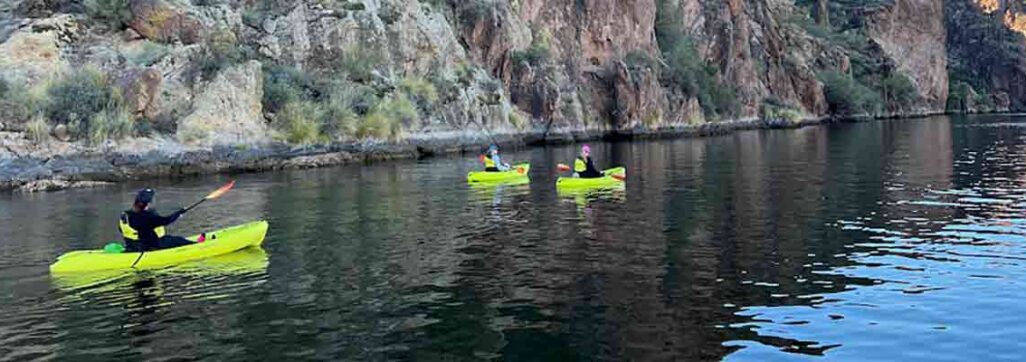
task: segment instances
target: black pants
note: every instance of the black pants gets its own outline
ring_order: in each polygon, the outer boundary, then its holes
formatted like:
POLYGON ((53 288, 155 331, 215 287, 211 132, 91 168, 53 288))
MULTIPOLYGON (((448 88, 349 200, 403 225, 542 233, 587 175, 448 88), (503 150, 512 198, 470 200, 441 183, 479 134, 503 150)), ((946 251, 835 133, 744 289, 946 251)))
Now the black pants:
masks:
POLYGON ((578 176, 581 178, 599 178, 604 176, 603 172, 601 172, 596 170, 590 169, 579 173, 578 176))
POLYGON ((130 241, 126 241, 126 252, 139 252, 144 250, 149 251, 167 249, 190 245, 194 244, 194 242, 190 241, 183 237, 167 235, 156 241, 156 243, 150 242, 130 241))

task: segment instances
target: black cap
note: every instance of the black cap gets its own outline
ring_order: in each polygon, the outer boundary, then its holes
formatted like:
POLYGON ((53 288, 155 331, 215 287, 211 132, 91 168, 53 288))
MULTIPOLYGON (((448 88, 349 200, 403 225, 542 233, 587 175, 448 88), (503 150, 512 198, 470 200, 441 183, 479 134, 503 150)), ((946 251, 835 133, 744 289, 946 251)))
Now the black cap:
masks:
POLYGON ((144 188, 137 193, 135 200, 136 203, 149 204, 153 201, 155 195, 155 191, 150 188, 144 188))

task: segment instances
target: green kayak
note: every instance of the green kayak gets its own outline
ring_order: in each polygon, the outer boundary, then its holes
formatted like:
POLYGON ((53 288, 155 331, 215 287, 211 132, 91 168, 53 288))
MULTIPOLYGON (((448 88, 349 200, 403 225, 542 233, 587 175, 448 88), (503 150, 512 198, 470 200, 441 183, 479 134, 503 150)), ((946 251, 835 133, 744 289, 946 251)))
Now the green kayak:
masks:
POLYGON ((470 183, 502 183, 523 181, 528 179, 528 174, 530 170, 530 164, 522 164, 514 165, 511 170, 507 171, 492 172, 484 171, 473 171, 468 173, 467 180, 470 183))
POLYGON ((609 169, 604 171, 604 177, 595 178, 558 177, 556 184, 558 190, 579 190, 604 188, 621 187, 625 185, 625 182, 619 178, 626 178, 626 168, 622 167, 609 169))

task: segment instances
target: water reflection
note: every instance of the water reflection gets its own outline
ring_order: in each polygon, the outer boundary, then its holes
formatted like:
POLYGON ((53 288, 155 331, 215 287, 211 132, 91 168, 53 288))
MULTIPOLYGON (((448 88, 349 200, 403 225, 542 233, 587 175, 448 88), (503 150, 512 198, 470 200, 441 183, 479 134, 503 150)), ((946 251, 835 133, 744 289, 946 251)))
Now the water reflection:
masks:
MULTIPOLYGON (((227 360, 450 359, 578 360, 773 360, 824 356, 830 360, 1017 360, 1023 332, 1023 270, 1026 138, 1020 118, 932 119, 839 125, 782 131, 756 131, 711 138, 650 142, 592 144, 599 166, 623 165, 632 171, 624 189, 568 195, 555 190, 556 164, 573 159, 577 147, 546 147, 508 153, 508 157, 533 163, 529 183, 481 188, 465 184, 466 172, 480 166, 472 157, 239 176, 239 189, 178 227, 186 231, 264 218, 272 225, 265 242, 266 254, 252 271, 200 273, 170 270, 69 283, 51 281, 44 267, 61 251, 92 246, 116 236, 112 221, 95 215, 115 215, 138 185, 40 195, 10 195, 0 200, 0 228, 19 231, 0 248, 0 342, 0 359, 165 358, 227 360)), ((182 203, 224 181, 219 177, 159 182, 167 206, 182 203)))

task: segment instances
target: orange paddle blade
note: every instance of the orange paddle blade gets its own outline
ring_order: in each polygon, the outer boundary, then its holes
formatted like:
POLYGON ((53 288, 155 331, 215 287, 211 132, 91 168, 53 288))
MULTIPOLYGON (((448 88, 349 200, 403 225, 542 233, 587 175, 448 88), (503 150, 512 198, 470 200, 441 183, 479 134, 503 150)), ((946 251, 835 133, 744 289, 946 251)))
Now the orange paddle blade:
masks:
POLYGON ((220 188, 212 192, 212 193, 205 197, 206 200, 210 200, 215 199, 223 195, 233 188, 235 184, 234 179, 228 183, 220 188))
POLYGON ((479 157, 479 161, 482 163, 486 162, 485 161, 485 157, 484 155, 480 155, 479 157))
POLYGON ((557 167, 558 170, 563 172, 567 172, 572 170, 571 167, 565 164, 558 164, 557 167))

